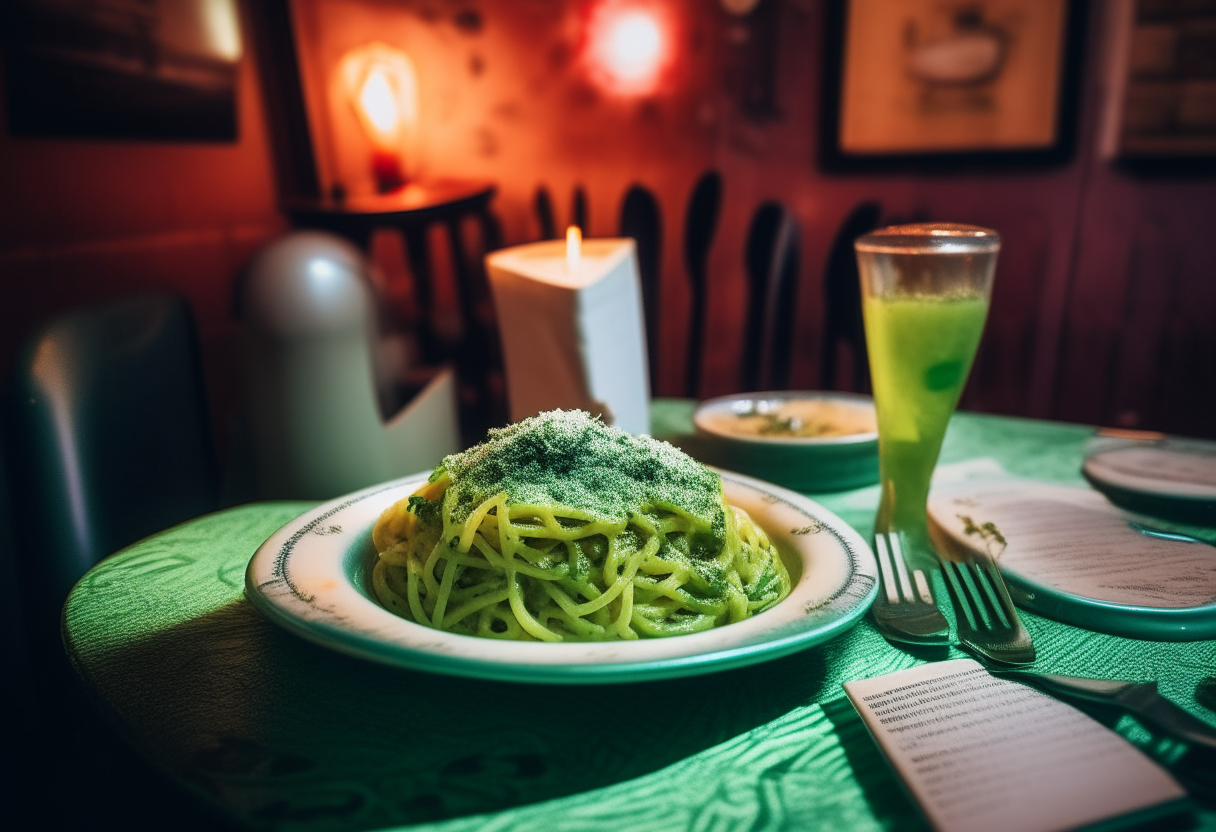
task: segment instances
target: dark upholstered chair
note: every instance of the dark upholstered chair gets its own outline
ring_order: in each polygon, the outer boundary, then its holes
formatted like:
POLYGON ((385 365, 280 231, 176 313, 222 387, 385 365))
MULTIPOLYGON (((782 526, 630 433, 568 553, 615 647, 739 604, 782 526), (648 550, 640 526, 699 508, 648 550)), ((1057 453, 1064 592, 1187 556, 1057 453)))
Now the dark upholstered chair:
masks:
POLYGON ((33 605, 56 612, 74 582, 99 559, 147 535, 217 508, 217 478, 203 376, 192 314, 185 299, 161 294, 127 298, 100 308, 70 313, 50 323, 29 340, 16 365, 6 409, 5 434, 20 572, 40 592, 26 596, 33 605))

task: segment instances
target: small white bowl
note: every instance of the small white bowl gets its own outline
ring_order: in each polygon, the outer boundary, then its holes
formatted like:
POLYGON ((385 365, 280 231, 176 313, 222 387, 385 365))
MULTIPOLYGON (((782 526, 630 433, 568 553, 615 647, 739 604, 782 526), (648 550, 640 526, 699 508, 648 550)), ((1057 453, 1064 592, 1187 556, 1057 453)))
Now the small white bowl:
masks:
POLYGON ((876 429, 831 436, 802 437, 785 435, 762 435, 731 430, 731 422, 747 416, 774 413, 784 404, 794 401, 824 402, 858 411, 870 425, 876 424, 873 399, 865 395, 837 392, 797 391, 776 391, 727 395, 703 401, 694 413, 694 422, 698 431, 706 440, 706 449, 713 457, 706 461, 727 469, 741 472, 800 491, 821 492, 845 490, 878 483, 878 436, 876 429))

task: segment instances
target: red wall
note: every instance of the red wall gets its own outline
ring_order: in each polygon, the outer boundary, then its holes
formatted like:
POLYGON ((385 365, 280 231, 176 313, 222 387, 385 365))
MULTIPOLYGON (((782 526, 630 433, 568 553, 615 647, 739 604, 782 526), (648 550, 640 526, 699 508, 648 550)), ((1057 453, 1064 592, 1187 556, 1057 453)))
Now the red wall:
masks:
POLYGON ((198 320, 214 406, 221 425, 231 396, 231 285, 239 268, 259 244, 286 226, 276 207, 277 199, 258 78, 251 59, 242 63, 238 88, 238 141, 231 144, 150 143, 12 138, 0 129, 0 317, 0 378, 7 378, 18 347, 42 321, 64 310, 96 304, 125 294, 155 290, 175 291, 190 298, 198 320))
POLYGON ((1213 254, 1205 233, 1216 213, 1216 185, 1211 178, 1151 178, 1121 173, 1096 153, 1104 102, 1108 3, 1091 4, 1076 156, 1070 164, 1034 171, 915 175, 827 175, 816 165, 825 31, 824 4, 788 0, 780 5, 776 110, 770 119, 747 116, 736 93, 748 74, 746 54, 759 34, 712 3, 678 0, 658 5, 668 12, 680 57, 664 90, 648 100, 613 98, 588 81, 578 62, 587 3, 480 3, 480 27, 461 26, 455 8, 439 14, 431 4, 303 0, 299 19, 304 51, 323 65, 364 41, 380 39, 409 51, 419 68, 427 143, 425 164, 431 172, 492 178, 501 186, 497 205, 511 243, 537 235, 530 205, 537 185, 550 187, 564 222, 572 187, 582 183, 590 195, 590 234, 614 235, 622 194, 635 181, 657 192, 665 221, 663 307, 669 314, 656 390, 670 394, 682 390, 687 292, 680 250, 684 205, 695 179, 708 167, 717 167, 726 178, 724 216, 710 266, 712 333, 705 358, 702 392, 708 396, 738 388, 743 301, 742 246, 750 215, 763 199, 784 199, 801 221, 803 242, 794 384, 817 386, 823 321, 822 274, 830 240, 846 214, 862 199, 879 199, 890 217, 922 216, 995 226, 1005 238, 989 328, 966 399, 968 406, 993 411, 1216 435, 1216 346, 1213 254))
MULTIPOLYGON (((1216 263, 1206 233, 1216 215, 1216 186, 1212 179, 1148 178, 1121 173, 1095 152, 1103 99, 1104 3, 1092 5, 1076 159, 1045 171, 942 175, 826 175, 816 163, 825 21, 821 4, 807 0, 781 2, 775 113, 767 119, 745 115, 738 96, 751 31, 712 2, 669 1, 680 58, 663 93, 644 101, 605 96, 577 70, 584 3, 536 0, 472 5, 380 0, 301 0, 296 5, 305 58, 322 62, 368 40, 382 40, 409 51, 420 71, 426 168, 431 175, 485 177, 500 183, 496 206, 510 244, 536 238, 531 199, 538 184, 550 187, 564 223, 571 189, 581 183, 590 196, 590 234, 614 235, 622 194, 635 181, 658 194, 665 222, 663 306, 668 312, 656 392, 673 393, 682 389, 687 293, 680 251, 684 203, 698 175, 715 166, 725 178, 724 212, 711 262, 710 336, 704 358, 703 395, 727 392, 738 387, 743 298, 742 246, 751 213, 763 199, 783 199, 800 219, 803 243, 793 384, 816 387, 823 321, 822 272, 831 239, 843 217, 862 199, 879 199, 890 216, 923 216, 995 226, 1005 239, 990 325, 967 396, 970 407, 995 411, 1216 436, 1216 263)), ((171 286, 191 296, 201 320, 210 371, 224 398, 229 356, 228 304, 234 273, 256 245, 282 227, 255 68, 248 56, 241 75, 239 143, 210 146, 0 140, 0 276, 7 298, 0 310, 0 359, 7 361, 36 318, 63 308, 143 288, 171 286)), ((386 265, 390 275, 403 268, 395 258, 386 265)))

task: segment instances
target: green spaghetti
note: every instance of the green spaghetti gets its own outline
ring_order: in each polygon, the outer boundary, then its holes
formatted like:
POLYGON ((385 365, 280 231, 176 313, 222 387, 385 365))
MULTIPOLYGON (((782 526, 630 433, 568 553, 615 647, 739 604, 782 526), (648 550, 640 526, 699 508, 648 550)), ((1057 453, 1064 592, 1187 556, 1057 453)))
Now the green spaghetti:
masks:
POLYGON ((742 620, 777 603, 790 592, 790 578, 773 544, 744 511, 726 505, 720 476, 667 443, 628 434, 579 411, 551 411, 491 433, 485 443, 445 459, 425 485, 384 512, 372 533, 379 558, 373 572, 373 588, 382 604, 403 617, 440 630, 485 637, 550 641, 592 641, 687 634, 742 620))

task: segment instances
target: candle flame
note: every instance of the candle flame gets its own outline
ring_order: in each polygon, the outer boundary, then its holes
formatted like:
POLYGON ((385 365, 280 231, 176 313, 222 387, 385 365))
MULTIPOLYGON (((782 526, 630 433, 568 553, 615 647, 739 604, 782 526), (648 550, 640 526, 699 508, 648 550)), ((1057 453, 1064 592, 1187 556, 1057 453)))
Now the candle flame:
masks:
POLYGON ((566 235, 566 252, 568 271, 572 274, 576 273, 578 269, 581 257, 582 231, 577 225, 572 225, 568 227, 566 235))

